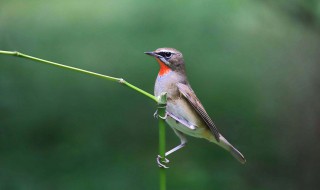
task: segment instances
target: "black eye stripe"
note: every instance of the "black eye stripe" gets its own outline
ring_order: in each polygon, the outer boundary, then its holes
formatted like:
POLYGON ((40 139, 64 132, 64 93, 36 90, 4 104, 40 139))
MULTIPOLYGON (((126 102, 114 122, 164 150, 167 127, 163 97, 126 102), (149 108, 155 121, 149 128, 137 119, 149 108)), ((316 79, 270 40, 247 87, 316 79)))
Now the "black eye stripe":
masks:
POLYGON ((174 54, 170 52, 161 52, 157 53, 157 54, 165 58, 169 58, 174 54))

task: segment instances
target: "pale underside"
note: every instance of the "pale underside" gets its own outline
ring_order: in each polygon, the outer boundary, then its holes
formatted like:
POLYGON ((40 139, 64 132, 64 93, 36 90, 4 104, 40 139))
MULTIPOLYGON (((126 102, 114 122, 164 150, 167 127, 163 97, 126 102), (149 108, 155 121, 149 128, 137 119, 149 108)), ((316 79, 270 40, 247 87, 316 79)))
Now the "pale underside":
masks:
POLYGON ((188 103, 184 97, 180 97, 180 98, 175 100, 174 103, 170 102, 168 102, 167 107, 167 117, 166 121, 169 125, 171 127, 187 135, 199 138, 204 138, 210 141, 214 141, 214 136, 206 125, 195 111, 192 106, 188 103))

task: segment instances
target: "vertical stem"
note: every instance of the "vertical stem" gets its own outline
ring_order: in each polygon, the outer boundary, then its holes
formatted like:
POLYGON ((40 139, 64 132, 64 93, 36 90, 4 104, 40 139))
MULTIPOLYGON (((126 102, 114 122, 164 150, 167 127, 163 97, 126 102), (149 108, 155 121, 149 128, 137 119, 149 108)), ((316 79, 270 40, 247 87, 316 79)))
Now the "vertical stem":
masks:
MULTIPOLYGON (((164 159, 165 159, 166 143, 165 123, 165 120, 159 117, 159 155, 164 159)), ((166 92, 159 97, 158 104, 158 112, 159 116, 165 117, 166 107, 166 92)), ((160 190, 166 190, 166 168, 160 167, 159 170, 159 184, 160 190)), ((162 161, 164 161, 163 159, 162 161)))
MULTIPOLYGON (((165 156, 165 141, 166 137, 165 130, 165 124, 163 119, 159 119, 159 153, 162 158, 166 157, 165 156)), ((162 167, 160 167, 160 175, 159 173, 160 181, 160 190, 166 190, 166 169, 162 167)), ((165 114, 160 114, 163 115, 165 114)))

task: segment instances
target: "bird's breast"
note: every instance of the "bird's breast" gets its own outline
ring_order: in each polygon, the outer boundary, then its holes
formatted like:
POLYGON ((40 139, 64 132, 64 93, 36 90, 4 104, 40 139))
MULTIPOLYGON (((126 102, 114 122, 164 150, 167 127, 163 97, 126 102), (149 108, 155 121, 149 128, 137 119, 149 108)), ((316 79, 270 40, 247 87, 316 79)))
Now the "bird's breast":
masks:
POLYGON ((155 84, 154 93, 156 97, 160 95, 161 93, 166 92, 167 94, 168 99, 170 99, 172 98, 178 94, 178 89, 176 85, 179 81, 177 77, 173 71, 171 71, 166 74, 161 76, 162 75, 158 75, 155 84))

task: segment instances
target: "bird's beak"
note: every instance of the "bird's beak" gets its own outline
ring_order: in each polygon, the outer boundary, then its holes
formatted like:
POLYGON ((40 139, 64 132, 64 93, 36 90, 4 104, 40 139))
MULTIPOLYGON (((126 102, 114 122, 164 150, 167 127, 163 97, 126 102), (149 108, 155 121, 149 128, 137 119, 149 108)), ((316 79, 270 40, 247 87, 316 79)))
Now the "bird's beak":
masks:
POLYGON ((154 57, 158 57, 158 55, 154 52, 143 52, 146 54, 154 57))

